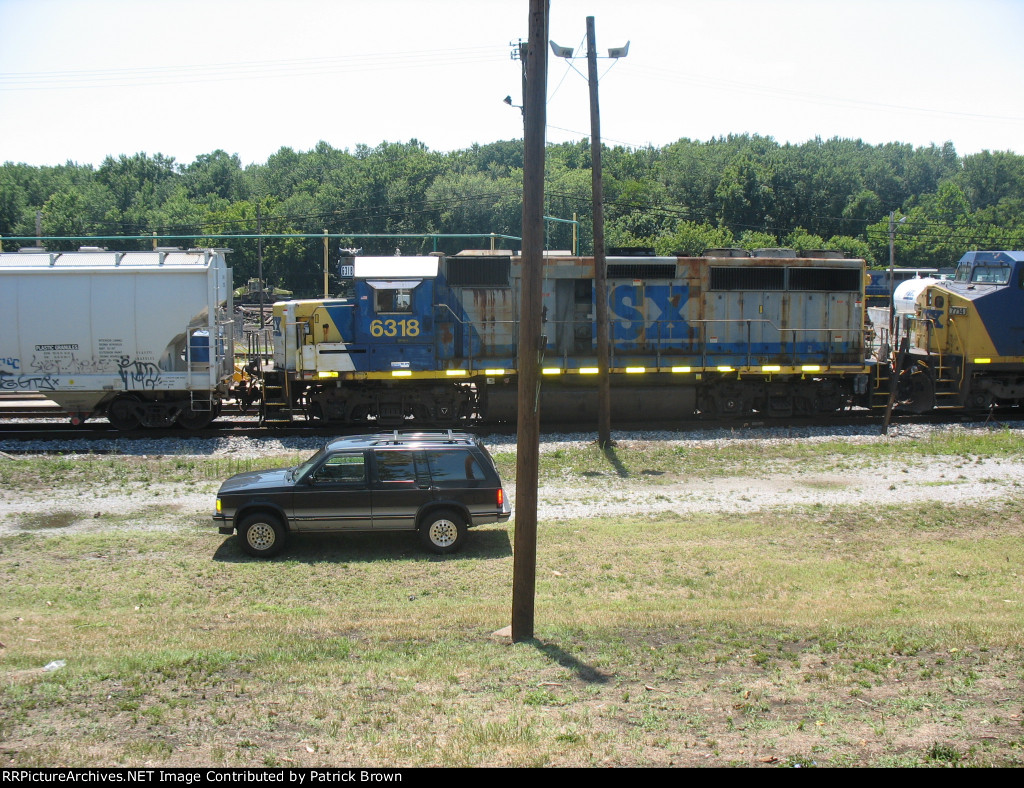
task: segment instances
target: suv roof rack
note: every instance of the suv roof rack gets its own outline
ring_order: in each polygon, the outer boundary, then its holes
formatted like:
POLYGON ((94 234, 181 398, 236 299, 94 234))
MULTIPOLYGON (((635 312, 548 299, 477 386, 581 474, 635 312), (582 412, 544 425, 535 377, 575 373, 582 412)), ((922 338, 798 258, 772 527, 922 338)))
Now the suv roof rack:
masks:
POLYGON ((390 432, 382 432, 375 436, 377 443, 399 445, 414 442, 427 442, 457 444, 455 443, 464 443, 468 444, 474 442, 474 437, 464 432, 456 432, 452 429, 442 430, 422 430, 414 432, 402 432, 396 429, 390 432))

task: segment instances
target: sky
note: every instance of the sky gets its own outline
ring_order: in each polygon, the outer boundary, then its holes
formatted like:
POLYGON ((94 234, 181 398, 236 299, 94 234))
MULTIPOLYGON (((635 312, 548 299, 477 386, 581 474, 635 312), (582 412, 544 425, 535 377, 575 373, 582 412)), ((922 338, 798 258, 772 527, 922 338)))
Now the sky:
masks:
MULTIPOLYGON (((510 55, 527 35, 529 0, 0 0, 0 162, 101 164, 106 156, 161 153, 184 165, 215 149, 238 155, 243 165, 262 162, 282 147, 308 151, 321 140, 340 150, 415 139, 438 152, 522 137, 522 114, 502 99, 521 105, 521 66, 510 55)), ((952 142, 960 155, 1002 149, 1024 154, 1024 0, 617 0, 550 0, 550 39, 575 51, 574 60, 549 57, 547 141, 553 143, 590 138, 585 37, 587 16, 594 16, 599 53, 601 132, 605 144, 637 147, 747 133, 798 144, 817 137, 861 139, 870 144, 897 142, 920 146, 952 142), (613 61, 602 56, 629 41, 628 57, 613 61)))

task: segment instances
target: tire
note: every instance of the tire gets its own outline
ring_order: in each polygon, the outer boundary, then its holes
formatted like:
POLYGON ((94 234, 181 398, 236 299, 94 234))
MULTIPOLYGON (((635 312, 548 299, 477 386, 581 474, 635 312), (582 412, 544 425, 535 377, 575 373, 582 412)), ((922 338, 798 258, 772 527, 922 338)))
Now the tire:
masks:
POLYGON ((248 516, 241 522, 238 528, 238 532, 243 550, 254 557, 263 558, 268 558, 278 553, 283 549, 287 535, 284 527, 277 517, 268 513, 261 513, 248 516))
POLYGON ((420 539, 423 545, 428 551, 442 555, 454 553, 461 549, 466 539, 467 527, 462 517, 454 511, 448 510, 439 510, 430 513, 423 521, 419 530, 420 539))

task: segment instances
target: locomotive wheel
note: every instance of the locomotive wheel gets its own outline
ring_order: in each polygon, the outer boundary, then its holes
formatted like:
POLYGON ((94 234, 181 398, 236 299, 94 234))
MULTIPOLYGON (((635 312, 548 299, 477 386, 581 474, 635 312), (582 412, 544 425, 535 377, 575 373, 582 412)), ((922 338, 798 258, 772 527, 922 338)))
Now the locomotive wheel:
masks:
POLYGON ((741 393, 730 387, 722 387, 708 393, 702 400, 701 410, 715 417, 727 419, 744 415, 748 410, 748 406, 741 393))
POLYGON ((969 396, 968 407, 973 410, 989 410, 993 402, 993 398, 989 392, 980 391, 976 391, 969 396))
POLYGON ((141 420, 137 411, 138 401, 131 397, 125 396, 119 396, 107 408, 107 417, 111 425, 118 431, 130 431, 136 429, 140 426, 141 420))
POLYGON ((306 409, 306 413, 307 421, 314 422, 321 422, 325 421, 323 409, 319 402, 311 402, 306 409))

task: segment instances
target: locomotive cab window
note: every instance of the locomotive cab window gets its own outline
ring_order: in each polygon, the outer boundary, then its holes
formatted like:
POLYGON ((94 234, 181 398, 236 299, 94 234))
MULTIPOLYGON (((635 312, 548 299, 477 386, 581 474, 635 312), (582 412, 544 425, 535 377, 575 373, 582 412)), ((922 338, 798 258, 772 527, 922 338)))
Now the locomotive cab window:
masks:
POLYGON ((971 281, 977 283, 981 283, 1003 285, 1008 284, 1010 277, 1011 270, 1009 266, 975 266, 971 276, 971 281))
POLYGON ((375 291, 375 312, 379 314, 384 313, 410 313, 412 310, 412 291, 407 289, 384 289, 375 291))
POLYGON ((378 314, 410 314, 413 310, 412 306, 413 292, 422 281, 400 281, 368 280, 368 284, 374 291, 374 311, 378 314))

